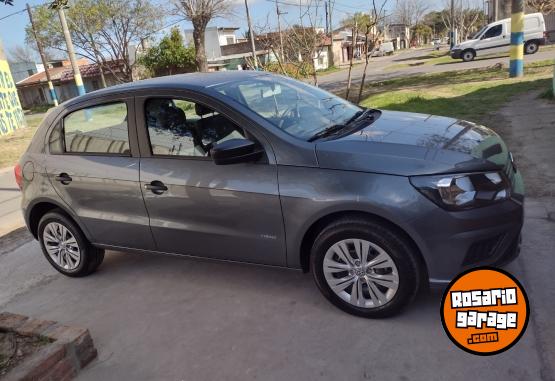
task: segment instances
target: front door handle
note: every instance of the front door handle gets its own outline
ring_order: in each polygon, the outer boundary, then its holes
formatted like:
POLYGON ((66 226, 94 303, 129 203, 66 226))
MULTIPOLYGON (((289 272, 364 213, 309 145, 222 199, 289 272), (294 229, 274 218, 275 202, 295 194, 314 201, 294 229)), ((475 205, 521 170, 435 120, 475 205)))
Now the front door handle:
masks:
POLYGON ((143 185, 146 190, 150 190, 153 193, 158 195, 162 194, 169 189, 168 188, 168 187, 164 185, 161 181, 152 181, 151 183, 143 185))
POLYGON ((55 180, 65 185, 68 185, 72 180, 72 178, 66 173, 60 173, 59 175, 55 176, 55 180))

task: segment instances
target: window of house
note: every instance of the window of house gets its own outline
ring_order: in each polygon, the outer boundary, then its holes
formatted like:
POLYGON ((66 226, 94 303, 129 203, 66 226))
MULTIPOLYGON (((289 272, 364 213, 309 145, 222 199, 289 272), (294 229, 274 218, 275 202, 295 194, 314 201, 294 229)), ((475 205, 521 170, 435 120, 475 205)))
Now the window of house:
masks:
POLYGON ((210 108, 199 103, 184 100, 165 98, 152 98, 147 101, 145 107, 146 119, 152 154, 154 155, 196 157, 208 157, 213 146, 226 140, 245 137, 244 131, 227 118, 210 108))
POLYGON ((486 31, 483 38, 490 38, 500 36, 502 33, 502 25, 500 24, 492 27, 486 31))
POLYGON ((103 154, 130 155, 127 116, 127 107, 125 103, 121 102, 89 107, 73 112, 64 118, 63 127, 65 148, 65 152, 74 153, 103 154))
POLYGON ((232 36, 227 36, 226 38, 226 42, 229 46, 229 44, 234 44, 235 42, 235 38, 232 36))
POLYGON ((93 90, 96 90, 100 88, 98 80, 92 80, 92 84, 93 90))

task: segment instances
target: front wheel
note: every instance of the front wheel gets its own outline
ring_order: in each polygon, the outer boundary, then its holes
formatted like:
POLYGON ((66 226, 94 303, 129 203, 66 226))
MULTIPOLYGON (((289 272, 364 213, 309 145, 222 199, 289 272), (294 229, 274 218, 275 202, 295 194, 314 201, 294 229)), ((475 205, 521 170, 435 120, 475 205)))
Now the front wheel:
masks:
POLYGON ((524 47, 524 53, 528 55, 529 54, 535 54, 539 49, 539 44, 535 41, 530 41, 526 43, 524 47))
POLYGON ((461 53, 461 57, 464 62, 469 62, 473 60, 474 60, 475 56, 476 55, 474 51, 469 49, 470 50, 466 50, 461 53))
POLYGON ((100 265, 104 258, 104 250, 99 249, 91 245, 75 222, 61 212, 53 211, 44 215, 39 222, 38 231, 38 237, 43 253, 52 266, 58 271, 63 274, 72 277, 80 277, 88 275, 95 271, 100 265))
POLYGON ((334 305, 351 314, 368 318, 381 318, 395 314, 412 301, 418 291, 421 280, 418 261, 411 245, 397 232, 379 222, 359 218, 341 220, 328 226, 318 235, 313 246, 311 256, 313 275, 316 283, 323 295, 334 305))

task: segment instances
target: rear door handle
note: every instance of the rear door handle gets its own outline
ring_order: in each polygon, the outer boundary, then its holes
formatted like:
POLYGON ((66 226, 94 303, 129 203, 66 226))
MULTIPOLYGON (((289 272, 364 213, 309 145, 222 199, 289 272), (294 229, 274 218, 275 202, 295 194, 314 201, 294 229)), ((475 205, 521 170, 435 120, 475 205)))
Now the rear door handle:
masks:
POLYGON ((164 185, 161 181, 152 181, 151 183, 143 185, 146 190, 150 190, 153 193, 159 195, 163 193, 168 190, 168 187, 164 185))
POLYGON ((61 182, 62 184, 67 185, 72 181, 72 178, 66 173, 60 173, 59 175, 55 176, 55 180, 61 182))

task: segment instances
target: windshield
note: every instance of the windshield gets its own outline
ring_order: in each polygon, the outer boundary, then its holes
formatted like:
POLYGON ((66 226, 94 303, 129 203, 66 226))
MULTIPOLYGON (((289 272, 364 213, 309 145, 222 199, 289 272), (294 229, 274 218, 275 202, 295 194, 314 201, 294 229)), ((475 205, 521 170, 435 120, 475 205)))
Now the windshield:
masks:
POLYGON ((478 39, 483 32, 484 32, 488 25, 486 25, 482 27, 472 38, 473 39, 478 39))
POLYGON ((363 109, 351 103, 330 93, 304 83, 277 76, 260 76, 255 78, 214 86, 215 90, 239 102, 277 127, 293 136, 307 141, 316 134, 330 127, 345 124, 363 109))

